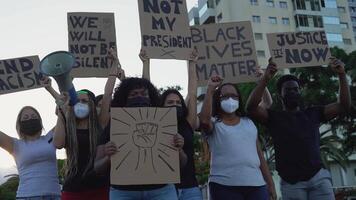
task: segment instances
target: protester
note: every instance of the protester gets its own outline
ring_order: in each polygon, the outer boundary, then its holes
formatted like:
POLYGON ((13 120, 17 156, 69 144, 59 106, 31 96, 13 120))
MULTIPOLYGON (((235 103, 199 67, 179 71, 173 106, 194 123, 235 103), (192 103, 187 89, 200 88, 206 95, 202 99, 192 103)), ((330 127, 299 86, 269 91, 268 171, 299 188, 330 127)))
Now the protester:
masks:
MULTIPOLYGON (((152 84, 151 82, 146 79, 138 78, 125 78, 115 90, 114 96, 111 107, 155 107, 159 106, 159 94, 156 88, 152 84)), ((111 185, 110 194, 110 199, 145 200, 156 200, 177 199, 176 191, 173 185, 169 184, 164 184, 160 185, 154 184, 156 185, 111 185)), ((96 159, 95 166, 96 170, 109 170, 110 162, 110 157, 117 152, 118 154, 116 144, 107 140, 104 145, 103 151, 99 151, 96 159)), ((184 144, 183 138, 178 133, 174 138, 172 142, 178 150, 181 149, 184 144)))
MULTIPOLYGON (((174 89, 169 89, 163 92, 161 96, 161 102, 160 106, 169 107, 176 107, 177 111, 178 127, 178 133, 182 135, 184 139, 184 143, 183 150, 187 158, 185 165, 181 167, 181 183, 176 185, 176 187, 178 190, 178 200, 202 200, 202 194, 199 188, 195 173, 194 154, 194 146, 193 142, 194 130, 198 128, 197 121, 197 97, 196 93, 197 89, 197 82, 195 66, 197 58, 197 53, 198 52, 194 51, 191 56, 188 67, 188 72, 189 76, 188 83, 188 94, 186 98, 187 102, 187 106, 179 91, 174 89)), ((143 55, 139 57, 144 57, 143 55)))
MULTIPOLYGON (((12 154, 15 160, 19 176, 19 185, 17 190, 16 199, 27 200, 33 199, 54 200, 60 200, 60 187, 58 177, 57 168, 56 149, 53 143, 53 134, 52 130, 42 137, 43 128, 42 119, 38 111, 34 108, 30 106, 25 106, 20 111, 17 117, 16 124, 16 128, 19 138, 20 139, 13 138, 0 131, 0 147, 12 154)), ((50 89, 50 86, 45 87, 50 89)))
MULTIPOLYGON (((266 200, 270 198, 276 199, 276 194, 273 181, 267 164, 264 158, 258 142, 257 129, 253 122, 244 113, 241 93, 233 84, 229 83, 222 84, 222 79, 218 76, 212 76, 208 82, 207 88, 200 116, 201 129, 206 135, 211 155, 211 166, 209 180, 209 187, 211 198, 214 200, 226 199, 224 200, 266 200)), ((268 107, 272 103, 265 103, 268 107)))
MULTIPOLYGON (((94 162, 100 138, 109 121, 108 115, 110 106, 111 95, 113 86, 109 89, 108 85, 115 85, 115 80, 120 74, 120 70, 115 61, 112 61, 112 69, 109 73, 102 104, 98 115, 95 102, 95 95, 90 91, 85 89, 77 92, 79 102, 73 106, 69 106, 67 101, 67 105, 64 112, 66 116, 59 114, 55 131, 54 143, 58 149, 65 147, 67 156, 65 179, 63 187, 62 200, 99 199, 109 199, 109 184, 106 177, 96 173, 94 169, 94 162)), ((109 56, 113 55, 113 51, 111 48, 109 56)))
POLYGON ((330 61, 330 66, 338 75, 340 83, 340 88, 339 101, 325 106, 315 106, 303 108, 303 100, 301 94, 301 85, 299 79, 292 75, 285 75, 279 78, 277 85, 278 94, 282 101, 283 106, 283 110, 271 110, 259 106, 262 94, 269 82, 277 71, 277 65, 270 59, 266 72, 259 83, 250 96, 246 108, 250 116, 254 119, 264 124, 273 138, 277 171, 282 179, 281 184, 282 199, 319 200, 329 200, 334 199, 330 173, 324 169, 320 155, 320 134, 319 130, 320 124, 334 118, 339 115, 347 112, 350 108, 350 94, 347 80, 344 65, 341 61, 333 57, 330 61))

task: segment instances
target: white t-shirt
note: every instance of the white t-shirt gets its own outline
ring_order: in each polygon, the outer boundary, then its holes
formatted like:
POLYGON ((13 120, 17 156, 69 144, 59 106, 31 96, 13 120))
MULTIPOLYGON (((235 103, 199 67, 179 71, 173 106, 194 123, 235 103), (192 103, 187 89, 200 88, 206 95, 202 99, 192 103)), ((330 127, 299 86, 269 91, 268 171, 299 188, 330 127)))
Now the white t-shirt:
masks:
POLYGON ((214 126, 212 133, 206 136, 211 154, 211 164, 209 182, 213 182, 224 185, 231 186, 261 186, 266 184, 260 169, 260 161, 258 156, 256 144, 257 136, 257 129, 253 122, 247 117, 240 118, 239 124, 231 126, 225 124, 221 121, 217 121, 216 119, 212 119, 214 126))
POLYGON ((56 150, 52 142, 49 142, 53 136, 53 132, 49 132, 46 136, 42 136, 38 139, 33 141, 27 141, 16 139, 14 139, 14 149, 13 154, 17 167, 19 175, 19 186, 17 192, 17 197, 28 197, 48 195, 60 195, 60 187, 59 183, 57 169, 56 150))

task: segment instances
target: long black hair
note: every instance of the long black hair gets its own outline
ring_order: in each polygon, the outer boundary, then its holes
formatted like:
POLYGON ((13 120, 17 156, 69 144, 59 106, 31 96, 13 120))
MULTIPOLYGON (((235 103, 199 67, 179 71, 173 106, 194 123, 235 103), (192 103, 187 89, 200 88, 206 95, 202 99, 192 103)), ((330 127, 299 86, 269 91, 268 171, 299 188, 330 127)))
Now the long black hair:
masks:
POLYGON ((221 85, 215 90, 213 97, 213 103, 212 112, 212 116, 218 119, 221 119, 221 114, 223 111, 221 107, 220 102, 221 91, 224 86, 228 86, 229 85, 235 88, 236 91, 238 95, 239 103, 239 107, 235 112, 237 116, 242 117, 246 116, 244 109, 241 93, 239 89, 234 84, 230 83, 225 83, 221 85))
MULTIPOLYGON (((183 116, 185 120, 188 115, 188 111, 189 112, 184 100, 183 96, 181 94, 178 90, 174 89, 168 89, 162 93, 161 98, 160 106, 164 107, 164 102, 165 102, 168 95, 172 94, 176 94, 179 98, 181 102, 183 112, 183 116)), ((177 119, 180 120, 182 119, 177 119)))
POLYGON ((114 96, 112 102, 112 107, 125 107, 127 103, 129 92, 135 89, 139 89, 144 88, 148 90, 150 101, 150 106, 155 107, 159 106, 159 94, 157 89, 149 80, 142 78, 130 77, 132 78, 127 78, 122 81, 120 85, 116 88, 115 89, 114 96))

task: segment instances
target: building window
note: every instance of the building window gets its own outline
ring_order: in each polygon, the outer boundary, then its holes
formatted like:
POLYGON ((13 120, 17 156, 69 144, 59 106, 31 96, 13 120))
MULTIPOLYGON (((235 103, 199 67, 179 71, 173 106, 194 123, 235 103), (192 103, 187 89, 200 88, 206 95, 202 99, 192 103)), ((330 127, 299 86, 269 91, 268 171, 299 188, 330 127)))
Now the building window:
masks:
POLYGON ((344 38, 343 40, 344 44, 349 45, 351 45, 352 44, 351 39, 344 38))
POLYGON ((290 22, 289 18, 282 18, 282 24, 287 25, 291 24, 290 23, 290 22))
POLYGON ((217 17, 217 22, 220 22, 222 19, 223 17, 221 12, 217 17))
POLYGON ((354 22, 356 22, 356 17, 351 17, 351 21, 354 22))
POLYGON ((341 27, 341 28, 346 29, 348 29, 349 28, 348 23, 344 22, 342 22, 340 23, 341 27))
POLYGON ((296 26, 299 27, 309 27, 309 24, 307 15, 297 15, 296 17, 295 15, 296 26))
POLYGON ((277 24, 277 18, 275 17, 269 17, 269 22, 272 24, 277 24))
POLYGON ((305 10, 306 9, 305 0, 296 0, 296 6, 298 10, 305 10))
POLYGON ((257 50, 257 56, 260 57, 265 57, 265 51, 261 50, 257 50))
POLYGON ((350 11, 351 13, 355 13, 356 11, 356 7, 350 7, 350 11))
POLYGON ((337 42, 343 42, 343 39, 341 34, 335 33, 326 33, 326 37, 328 41, 337 42))
POLYGON ((336 0, 321 0, 322 7, 331 8, 337 8, 337 5, 336 0))
POLYGON ((272 7, 274 7, 274 0, 266 0, 267 6, 272 7))
POLYGON ((218 5, 219 4, 221 0, 215 0, 216 5, 218 5))
POLYGON ((338 7, 338 11, 341 13, 345 13, 346 11, 345 7, 338 7))
POLYGON ((320 11, 321 10, 319 0, 310 0, 311 10, 314 11, 320 11))
POLYGON ((283 1, 281 1, 279 2, 280 8, 282 8, 287 9, 288 7, 288 6, 287 2, 283 1))
POLYGON ((323 18, 320 16, 313 16, 313 21, 314 27, 319 28, 323 28, 323 18))
POLYGON ((261 23, 261 17, 259 16, 252 16, 252 21, 255 23, 261 23))
POLYGON ((255 34, 255 39, 258 40, 263 40, 263 34, 261 33, 255 33, 254 36, 255 34))
POLYGON ((250 4, 253 5, 258 5, 258 0, 250 0, 250 4))
POLYGON ((323 20, 324 24, 331 24, 336 25, 340 24, 340 21, 338 17, 324 16, 323 15, 323 20))

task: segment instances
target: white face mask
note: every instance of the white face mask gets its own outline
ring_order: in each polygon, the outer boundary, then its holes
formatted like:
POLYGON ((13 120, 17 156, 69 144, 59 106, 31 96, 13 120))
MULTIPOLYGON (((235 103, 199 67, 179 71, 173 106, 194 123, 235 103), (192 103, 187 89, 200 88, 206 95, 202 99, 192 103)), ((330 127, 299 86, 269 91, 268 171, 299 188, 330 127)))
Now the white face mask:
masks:
POLYGON ((74 112, 76 117, 80 119, 82 119, 86 118, 89 114, 89 108, 88 104, 84 104, 79 102, 80 103, 77 103, 74 107, 74 112))
POLYGON ((239 107, 239 101, 237 100, 235 100, 230 97, 229 99, 221 101, 220 104, 220 105, 224 112, 228 113, 232 113, 236 111, 239 107))

